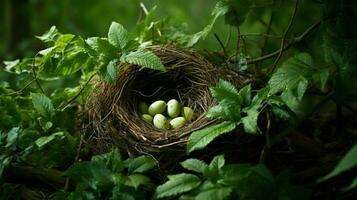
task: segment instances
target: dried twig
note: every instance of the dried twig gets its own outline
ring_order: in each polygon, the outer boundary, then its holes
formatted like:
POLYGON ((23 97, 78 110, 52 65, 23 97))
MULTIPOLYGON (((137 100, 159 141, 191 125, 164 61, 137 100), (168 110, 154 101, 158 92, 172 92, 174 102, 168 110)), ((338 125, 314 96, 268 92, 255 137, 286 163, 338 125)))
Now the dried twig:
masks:
POLYGON ((226 57, 227 59, 228 55, 226 51, 226 49, 224 45, 217 34, 215 32, 214 35, 216 39, 219 43, 223 51, 225 57, 226 57))

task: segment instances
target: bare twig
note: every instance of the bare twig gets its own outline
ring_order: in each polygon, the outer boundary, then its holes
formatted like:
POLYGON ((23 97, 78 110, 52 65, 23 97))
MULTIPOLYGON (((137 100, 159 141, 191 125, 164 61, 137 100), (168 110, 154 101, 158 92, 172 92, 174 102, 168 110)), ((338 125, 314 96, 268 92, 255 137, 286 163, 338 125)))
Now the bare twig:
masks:
POLYGON ((31 85, 35 80, 36 79, 33 79, 27 83, 24 87, 17 91, 7 94, 9 96, 22 93, 25 89, 31 85))
POLYGON ((34 79, 39 88, 44 95, 45 93, 45 92, 42 87, 37 77, 37 74, 35 68, 35 64, 36 58, 39 53, 37 53, 33 59, 32 67, 32 71, 34 79))
POLYGON ((223 51, 225 57, 226 57, 227 59, 228 55, 227 53, 224 45, 217 34, 215 32, 214 35, 216 39, 220 45, 223 51))
POLYGON ((63 106, 62 110, 63 109, 64 109, 69 105, 80 96, 80 95, 92 79, 96 74, 96 73, 92 74, 91 76, 82 87, 78 93, 63 105, 64 104, 59 105, 56 109, 57 110, 61 107, 63 106))
MULTIPOLYGON (((283 51, 287 50, 287 49, 296 44, 299 43, 304 40, 307 35, 308 35, 320 25, 323 20, 320 20, 312 25, 299 36, 297 37, 292 38, 290 43, 287 44, 282 50, 283 51)), ((281 49, 278 50, 273 52, 269 54, 259 57, 251 59, 247 61, 247 64, 252 64, 266 60, 271 58, 279 54, 280 53, 281 49)), ((231 59, 230 62, 237 62, 237 60, 235 60, 231 59)))
POLYGON ((285 39, 287 35, 287 34, 291 28, 296 15, 298 6, 299 0, 296 0, 296 1, 292 17, 291 18, 288 26, 285 32, 284 33, 284 34, 281 41, 280 50, 278 55, 275 61, 274 62, 273 67, 271 71, 272 72, 274 71, 282 55, 285 43, 285 39))

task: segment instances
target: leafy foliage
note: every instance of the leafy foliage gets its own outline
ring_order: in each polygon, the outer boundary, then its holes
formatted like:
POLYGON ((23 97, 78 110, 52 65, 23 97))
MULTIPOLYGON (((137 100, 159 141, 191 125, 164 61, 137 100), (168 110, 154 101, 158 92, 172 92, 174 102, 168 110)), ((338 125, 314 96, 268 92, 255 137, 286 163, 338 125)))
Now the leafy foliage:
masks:
POLYGON ((143 174, 141 174, 150 170, 156 166, 156 161, 152 158, 148 156, 142 156, 132 159, 122 160, 120 155, 118 149, 113 149, 110 153, 99 155, 92 157, 91 161, 76 163, 66 170, 65 175, 67 176, 76 183, 76 187, 75 191, 65 195, 70 199, 84 198, 97 199, 110 195, 113 198, 120 198, 116 195, 132 199, 145 199, 145 195, 144 192, 138 192, 142 186, 150 187, 151 183, 150 178, 143 174))
POLYGON ((189 170, 194 169, 200 169, 201 173, 195 170, 200 176, 184 173, 169 176, 169 180, 156 188, 156 195, 158 198, 179 196, 179 199, 209 199, 213 200, 234 199, 269 199, 290 198, 295 199, 297 192, 302 192, 302 190, 289 184, 289 178, 288 174, 284 172, 275 177, 267 168, 262 165, 253 166, 249 164, 232 164, 226 165, 225 162, 224 158, 222 155, 214 157, 209 166, 202 161, 194 159, 190 159, 183 162, 181 164, 184 168, 189 170), (282 181, 285 185, 279 185, 282 181))

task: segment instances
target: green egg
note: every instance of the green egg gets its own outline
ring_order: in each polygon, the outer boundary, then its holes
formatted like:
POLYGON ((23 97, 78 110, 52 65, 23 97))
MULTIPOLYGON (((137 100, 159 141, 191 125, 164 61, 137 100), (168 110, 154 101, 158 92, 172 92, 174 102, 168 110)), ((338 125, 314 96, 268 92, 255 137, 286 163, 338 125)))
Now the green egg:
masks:
POLYGON ((169 122, 172 128, 174 129, 179 128, 184 126, 186 122, 186 119, 183 117, 177 117, 173 119, 169 122))
POLYGON ((167 113, 169 117, 174 118, 180 115, 181 110, 181 106, 179 102, 175 99, 170 99, 172 100, 168 101, 167 106, 167 113))
POLYGON ((187 120, 185 121, 190 121, 192 119, 193 115, 193 110, 189 107, 183 107, 181 112, 181 116, 185 118, 187 120))
POLYGON ((142 114, 141 117, 144 121, 150 124, 154 123, 153 122, 153 117, 151 115, 147 114, 142 114))
POLYGON ((157 114, 161 114, 165 111, 166 107, 166 103, 162 100, 159 100, 154 102, 149 106, 148 111, 148 112, 151 116, 155 116, 157 114))
POLYGON ((153 124, 156 128, 163 129, 169 129, 169 125, 167 121, 167 119, 164 115, 160 114, 156 114, 153 119, 153 124))

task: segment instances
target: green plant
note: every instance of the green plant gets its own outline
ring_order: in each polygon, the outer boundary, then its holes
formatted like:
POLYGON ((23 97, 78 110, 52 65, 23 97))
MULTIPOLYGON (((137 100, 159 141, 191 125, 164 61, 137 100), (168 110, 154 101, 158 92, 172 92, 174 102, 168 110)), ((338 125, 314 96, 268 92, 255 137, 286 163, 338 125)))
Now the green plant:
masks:
POLYGON ((71 179, 69 180, 74 182, 76 186, 74 191, 69 193, 61 192, 57 194, 58 198, 75 199, 98 199, 102 198, 121 199, 147 199, 147 194, 142 190, 150 191, 154 187, 149 177, 143 174, 156 166, 156 162, 151 156, 141 156, 124 160, 123 161, 117 148, 112 150, 112 151, 106 154, 98 155, 92 157, 91 161, 87 161, 76 163, 67 169, 63 174, 71 179))
POLYGON ((192 173, 182 173, 168 176, 169 180, 156 188, 156 197, 160 199, 167 197, 179 197, 179 199, 213 200, 234 199, 307 199, 307 193, 298 187, 290 185, 289 180, 289 174, 285 170, 276 176, 274 176, 270 170, 263 165, 239 164, 225 164, 225 160, 223 155, 220 155, 213 158, 211 162, 208 164, 200 160, 191 158, 180 163, 182 167, 191 172, 192 173))

